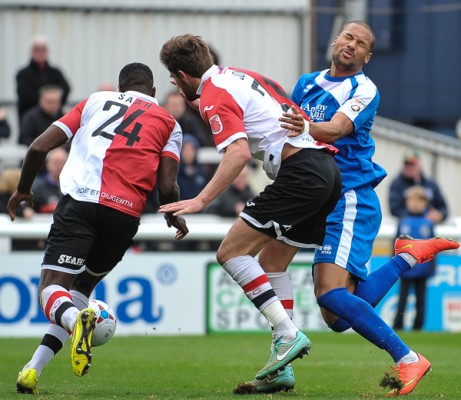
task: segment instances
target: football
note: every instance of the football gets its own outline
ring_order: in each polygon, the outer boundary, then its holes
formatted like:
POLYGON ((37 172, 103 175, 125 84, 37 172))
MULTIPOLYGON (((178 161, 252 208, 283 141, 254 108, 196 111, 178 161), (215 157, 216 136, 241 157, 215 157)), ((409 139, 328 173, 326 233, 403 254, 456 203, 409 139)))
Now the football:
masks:
POLYGON ((97 318, 96 319, 95 329, 94 330, 91 343, 92 346, 100 346, 108 342, 113 336, 115 332, 117 323, 114 312, 110 306, 104 302, 100 300, 92 299, 89 303, 89 307, 91 307, 95 312, 97 318))

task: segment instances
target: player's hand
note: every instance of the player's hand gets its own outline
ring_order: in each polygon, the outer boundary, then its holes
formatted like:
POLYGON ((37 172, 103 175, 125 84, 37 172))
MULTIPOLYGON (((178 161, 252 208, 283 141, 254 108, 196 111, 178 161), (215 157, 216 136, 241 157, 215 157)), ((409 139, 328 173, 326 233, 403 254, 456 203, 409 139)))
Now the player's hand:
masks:
POLYGON ((163 213, 172 213, 172 215, 176 217, 180 215, 187 214, 197 213, 203 210, 205 205, 202 201, 197 198, 192 199, 184 200, 176 202, 163 205, 159 206, 159 211, 163 213))
POLYGON ((16 191, 10 198, 7 206, 7 210, 10 217, 11 221, 14 221, 16 217, 16 210, 23 201, 24 201, 32 208, 33 208, 34 196, 32 192, 24 193, 19 193, 16 191))
POLYGON ((165 218, 168 227, 173 227, 177 228, 175 239, 179 240, 185 237, 189 232, 185 219, 181 216, 176 217, 171 214, 165 214, 165 218))
POLYGON ((297 107, 290 107, 291 112, 284 112, 279 120, 282 122, 280 126, 285 129, 289 130, 288 137, 295 137, 299 135, 304 132, 305 128, 305 121, 303 116, 297 107))

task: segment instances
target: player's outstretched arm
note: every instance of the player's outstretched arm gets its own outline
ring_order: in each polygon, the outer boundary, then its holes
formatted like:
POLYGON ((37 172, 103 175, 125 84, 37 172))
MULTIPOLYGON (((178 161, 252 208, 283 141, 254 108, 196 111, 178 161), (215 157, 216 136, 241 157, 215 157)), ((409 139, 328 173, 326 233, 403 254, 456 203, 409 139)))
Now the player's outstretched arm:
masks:
POLYGON ((179 216, 183 214, 188 214, 197 213, 201 211, 209 204, 220 194, 231 185, 231 184, 240 173, 251 157, 247 139, 240 138, 233 142, 226 147, 225 153, 213 177, 201 192, 194 198, 174 202, 160 206, 159 211, 165 213, 171 213, 175 216, 179 216))

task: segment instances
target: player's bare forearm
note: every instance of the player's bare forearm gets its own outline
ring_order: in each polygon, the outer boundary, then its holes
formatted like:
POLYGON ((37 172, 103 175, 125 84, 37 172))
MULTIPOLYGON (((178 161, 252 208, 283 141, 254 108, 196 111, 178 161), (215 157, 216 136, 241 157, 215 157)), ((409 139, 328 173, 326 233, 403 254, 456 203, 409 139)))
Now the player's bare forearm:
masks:
POLYGON ((184 214, 196 213, 201 211, 209 204, 231 184, 240 173, 251 157, 246 139, 239 139, 232 143, 226 148, 226 152, 223 157, 214 176, 198 196, 194 198, 163 205, 158 210, 164 213, 173 213, 174 217, 184 214))
POLYGON ((240 173, 251 158, 248 147, 247 141, 244 139, 240 139, 230 145, 229 145, 213 177, 208 184, 198 196, 207 206, 210 203, 220 194, 232 184, 232 183, 240 173))
POLYGON ((180 198, 180 192, 179 187, 176 182, 169 187, 169 190, 160 190, 159 188, 159 201, 160 205, 162 205, 178 201, 180 198))
POLYGON ((327 143, 333 143, 342 137, 346 136, 353 132, 355 128, 353 122, 344 114, 340 112, 336 113, 330 121, 318 122, 307 121, 297 109, 293 107, 292 112, 283 113, 283 116, 279 119, 283 128, 290 130, 289 137, 293 137, 298 135, 305 131, 309 133, 314 139, 327 143))

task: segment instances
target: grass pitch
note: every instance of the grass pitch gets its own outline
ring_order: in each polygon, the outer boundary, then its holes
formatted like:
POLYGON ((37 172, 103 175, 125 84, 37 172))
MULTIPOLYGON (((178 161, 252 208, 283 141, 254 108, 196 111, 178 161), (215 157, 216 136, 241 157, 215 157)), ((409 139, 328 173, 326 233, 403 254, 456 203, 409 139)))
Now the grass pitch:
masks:
MULTIPOLYGON (((155 400, 184 399, 289 399, 293 398, 326 399, 372 399, 385 398, 386 390, 379 387, 380 379, 392 363, 390 357, 355 334, 338 334, 326 332, 308 334, 313 343, 311 354, 293 363, 296 377, 296 389, 291 392, 266 395, 236 396, 231 392, 236 383, 252 379, 257 371, 265 364, 269 355, 270 334, 217 334, 205 336, 157 336, 153 334, 135 337, 116 337, 104 346, 93 348, 94 359, 89 374, 81 378, 74 376, 71 369, 68 344, 48 366, 43 372, 39 381, 39 394, 32 398, 43 400, 66 399, 137 399, 155 400)), ((422 380, 410 397, 420 399, 461 399, 461 333, 402 333, 401 337, 416 351, 422 353, 431 361, 433 371, 422 380)), ((25 339, 9 338, 0 340, 0 399, 17 399, 24 395, 15 393, 15 384, 18 372, 29 359, 40 339, 25 339)))

